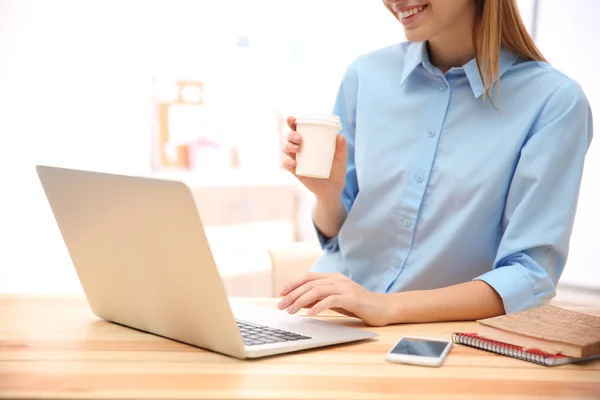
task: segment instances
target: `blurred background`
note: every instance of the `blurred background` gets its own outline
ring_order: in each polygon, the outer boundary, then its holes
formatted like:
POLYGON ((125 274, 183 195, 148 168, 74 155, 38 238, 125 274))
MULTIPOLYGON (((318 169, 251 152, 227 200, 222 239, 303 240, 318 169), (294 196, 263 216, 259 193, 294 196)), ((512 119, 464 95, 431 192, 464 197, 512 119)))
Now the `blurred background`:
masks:
MULTIPOLYGON (((319 252, 310 218, 313 199, 291 176, 280 168, 282 139, 286 131, 285 117, 304 112, 330 112, 345 66, 361 53, 404 40, 400 24, 389 14, 379 0, 256 0, 252 1, 102 0, 0 0, 0 292, 78 293, 82 290, 34 170, 37 163, 84 169, 183 180, 192 188, 221 272, 230 294, 245 296, 271 295, 275 279, 274 264, 283 265, 291 273, 304 269, 319 252)), ((519 0, 519 5, 528 28, 549 62, 581 83, 596 115, 600 115, 600 80, 595 70, 600 61, 598 53, 600 1, 572 0, 567 4, 553 0, 519 0)), ((561 283, 578 291, 600 293, 600 251, 597 228, 600 224, 600 188, 596 182, 600 167, 597 143, 589 153, 568 265, 561 283)))

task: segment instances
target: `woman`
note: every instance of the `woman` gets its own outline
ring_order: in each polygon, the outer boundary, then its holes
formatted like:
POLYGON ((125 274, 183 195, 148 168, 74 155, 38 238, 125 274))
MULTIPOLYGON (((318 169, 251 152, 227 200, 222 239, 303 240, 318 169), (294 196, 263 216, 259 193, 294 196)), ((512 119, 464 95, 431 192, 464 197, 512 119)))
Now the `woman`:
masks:
MULTIPOLYGON (((293 313, 305 307, 312 316, 328 308, 360 318, 367 324, 376 326, 398 323, 480 319, 540 306, 554 295, 555 287, 565 265, 586 153, 592 138, 592 118, 589 103, 578 84, 546 63, 523 26, 514 0, 386 0, 384 4, 403 25, 408 41, 360 56, 349 66, 340 87, 333 112, 341 117, 343 129, 337 140, 330 180, 297 177, 317 198, 312 218, 325 252, 312 271, 285 286, 279 307, 293 313)), ((294 173, 296 152, 301 151, 301 140, 291 116, 284 167, 294 173)))

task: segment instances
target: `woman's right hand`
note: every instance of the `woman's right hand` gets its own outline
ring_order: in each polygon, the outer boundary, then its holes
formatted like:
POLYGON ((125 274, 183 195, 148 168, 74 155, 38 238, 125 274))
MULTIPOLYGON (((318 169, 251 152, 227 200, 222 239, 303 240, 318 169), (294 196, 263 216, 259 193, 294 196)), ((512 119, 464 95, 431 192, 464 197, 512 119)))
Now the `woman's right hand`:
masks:
POLYGON ((288 117, 287 122, 290 131, 287 133, 283 151, 288 157, 283 162, 283 167, 295 175, 307 189, 311 191, 317 198, 324 199, 333 199, 341 197, 342 192, 344 188, 348 156, 348 149, 346 140, 342 134, 338 134, 336 141, 336 147, 330 175, 329 179, 323 179, 300 176, 295 174, 296 160, 296 154, 301 151, 302 145, 302 139, 300 135, 296 130, 295 117, 288 117))

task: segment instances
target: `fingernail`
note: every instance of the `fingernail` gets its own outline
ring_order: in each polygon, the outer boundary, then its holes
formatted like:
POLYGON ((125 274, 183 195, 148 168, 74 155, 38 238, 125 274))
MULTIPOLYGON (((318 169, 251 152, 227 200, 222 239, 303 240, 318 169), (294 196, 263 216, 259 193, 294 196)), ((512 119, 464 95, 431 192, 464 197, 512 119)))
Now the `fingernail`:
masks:
POLYGON ((279 295, 280 293, 280 295, 284 295, 286 291, 286 287, 283 287, 280 291, 279 295))
POLYGON ((292 139, 295 141, 299 141, 301 139, 299 135, 294 135, 292 139))
POLYGON ((295 313, 296 311, 296 307, 294 306, 290 306, 292 307, 288 308, 288 313, 291 314, 295 313))
POLYGON ((286 301, 287 300, 283 299, 278 303, 278 306, 276 306, 280 309, 284 309, 286 305, 286 301))

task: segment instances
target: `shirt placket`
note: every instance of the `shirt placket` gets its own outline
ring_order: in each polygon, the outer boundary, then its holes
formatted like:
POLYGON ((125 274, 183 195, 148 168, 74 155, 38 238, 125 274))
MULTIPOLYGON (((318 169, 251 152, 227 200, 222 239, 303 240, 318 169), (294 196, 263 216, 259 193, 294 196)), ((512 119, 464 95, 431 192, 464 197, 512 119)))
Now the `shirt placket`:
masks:
POLYGON ((398 278, 407 263, 411 252, 418 223, 419 211, 424 200, 428 182, 435 160, 438 145, 451 97, 451 87, 443 75, 431 74, 431 94, 429 103, 426 109, 424 123, 419 124, 418 138, 413 157, 407 175, 407 180, 405 189, 397 215, 398 220, 397 249, 388 266, 389 281, 388 290, 398 278))

